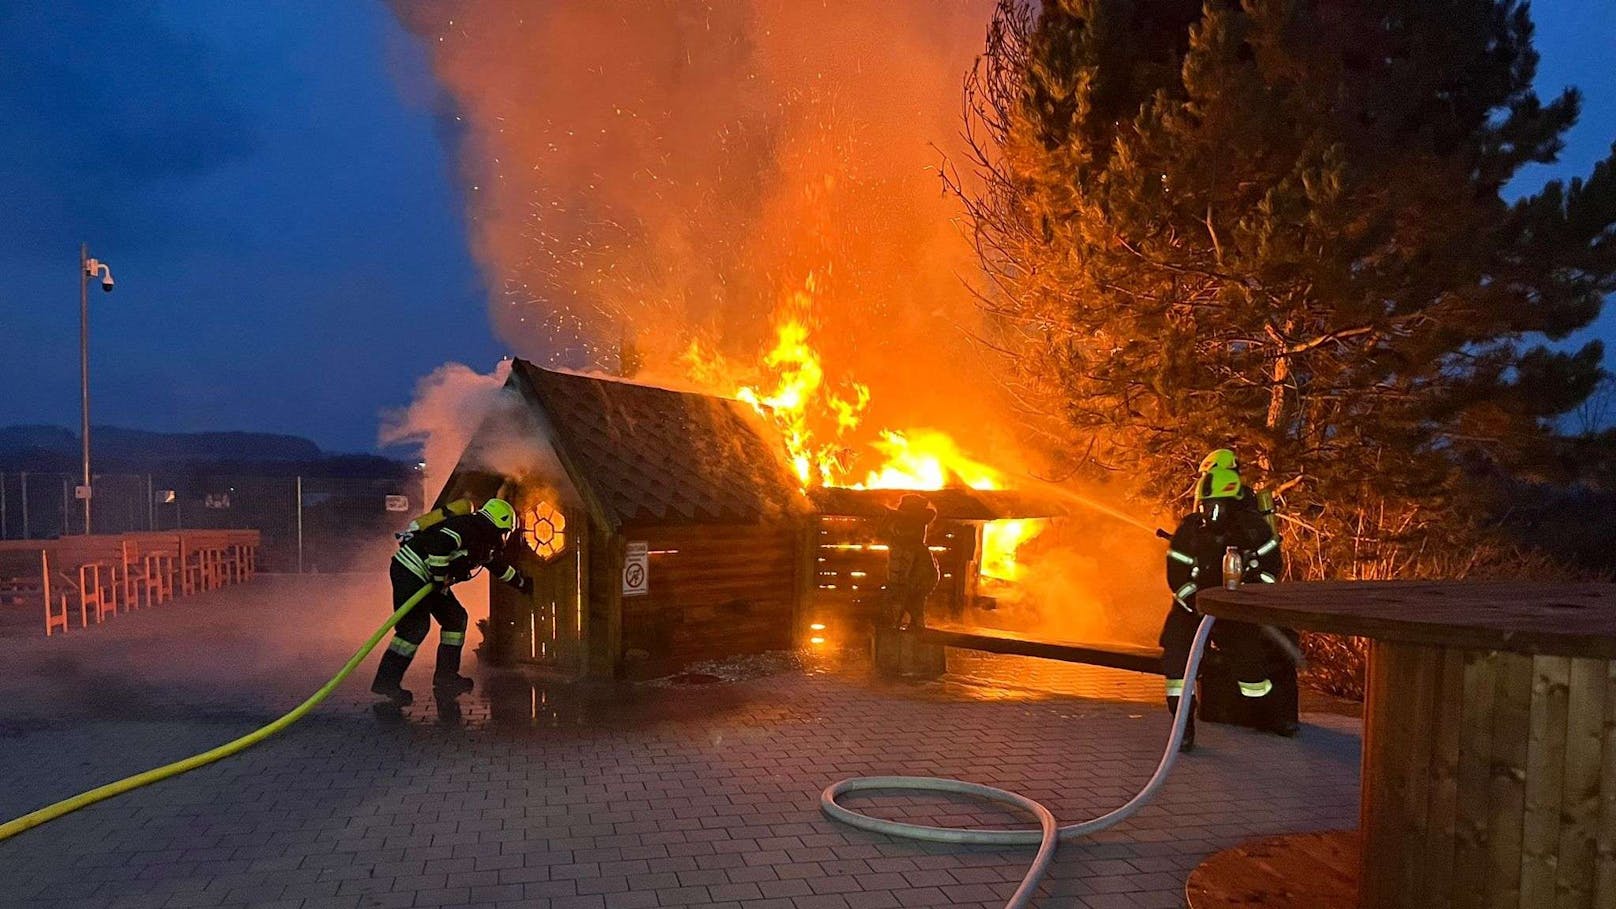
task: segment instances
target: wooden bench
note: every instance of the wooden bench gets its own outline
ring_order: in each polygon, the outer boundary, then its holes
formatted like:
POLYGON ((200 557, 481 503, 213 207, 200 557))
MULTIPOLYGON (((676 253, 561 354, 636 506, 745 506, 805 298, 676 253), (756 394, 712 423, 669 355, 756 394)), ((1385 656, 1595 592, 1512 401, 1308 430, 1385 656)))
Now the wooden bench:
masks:
POLYGON ((230 530, 216 532, 216 536, 210 535, 203 544, 219 583, 224 584, 245 582, 255 574, 257 550, 261 544, 261 532, 256 530, 230 530))
POLYGON ((99 573, 98 584, 103 590, 112 610, 126 612, 138 606, 135 584, 131 583, 129 561, 131 554, 124 537, 116 534, 74 535, 64 536, 52 542, 53 562, 62 570, 76 566, 94 566, 99 573))
POLYGON ((262 536, 260 530, 239 530, 231 532, 229 542, 233 563, 234 580, 241 582, 249 580, 257 573, 257 554, 262 542, 262 536))
POLYGON ((41 607, 44 614, 45 632, 48 637, 56 630, 66 631, 68 627, 66 596, 53 591, 49 550, 35 541, 15 541, 25 546, 0 545, 0 607, 31 606, 41 607))
POLYGON ((173 598, 177 567, 180 556, 180 534, 168 532, 134 532, 123 535, 127 549, 126 561, 135 592, 147 606, 163 603, 173 598))
POLYGON ((177 572, 182 590, 186 594, 217 589, 223 585, 224 539, 220 531, 197 530, 180 533, 180 559, 177 572))
POLYGON ((115 535, 65 536, 50 544, 54 572, 53 583, 59 582, 69 598, 78 598, 82 625, 87 626, 92 611, 98 624, 108 615, 116 615, 121 598, 120 587, 122 583, 124 550, 121 537, 115 535))

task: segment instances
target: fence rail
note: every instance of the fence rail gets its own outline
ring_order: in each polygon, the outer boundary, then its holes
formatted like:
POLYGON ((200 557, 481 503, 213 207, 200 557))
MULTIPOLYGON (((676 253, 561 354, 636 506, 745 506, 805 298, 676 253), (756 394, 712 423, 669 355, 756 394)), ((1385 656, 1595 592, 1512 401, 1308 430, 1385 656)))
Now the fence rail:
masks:
MULTIPOLYGON (((328 477, 158 472, 143 474, 96 474, 93 479, 92 534, 215 529, 257 529, 263 534, 260 568, 279 572, 329 572, 353 567, 357 555, 374 540, 385 539, 426 508, 422 477, 328 477)), ((44 472, 0 472, 0 540, 46 540, 85 533, 83 511, 73 496, 79 481, 72 474, 44 472)))

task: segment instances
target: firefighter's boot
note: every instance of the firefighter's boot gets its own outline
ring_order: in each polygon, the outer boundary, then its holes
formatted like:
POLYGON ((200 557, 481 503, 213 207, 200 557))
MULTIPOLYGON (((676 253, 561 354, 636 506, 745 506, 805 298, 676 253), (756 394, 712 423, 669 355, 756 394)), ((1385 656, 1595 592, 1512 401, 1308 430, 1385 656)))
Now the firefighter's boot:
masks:
POLYGON ((410 657, 390 648, 382 656, 375 678, 371 687, 371 692, 386 698, 397 706, 407 706, 413 703, 413 694, 401 686, 402 679, 411 661, 410 657))
POLYGON ((1298 698, 1299 693, 1297 686, 1293 684, 1276 684, 1270 693, 1257 701, 1258 726, 1261 730, 1287 738, 1295 737, 1300 732, 1297 720, 1298 698))
POLYGON ((436 668, 433 680, 434 692, 439 696, 454 697, 471 691, 474 686, 473 680, 459 674, 462 649, 461 643, 439 643, 436 668))
MULTIPOLYGON (((1195 703, 1192 698, 1186 708, 1189 712, 1186 721, 1184 733, 1179 749, 1180 753, 1188 753, 1193 751, 1195 747, 1195 720, 1194 711, 1195 703)), ((1176 717, 1181 705, 1181 698, 1176 696, 1168 696, 1166 700, 1169 713, 1176 717)))

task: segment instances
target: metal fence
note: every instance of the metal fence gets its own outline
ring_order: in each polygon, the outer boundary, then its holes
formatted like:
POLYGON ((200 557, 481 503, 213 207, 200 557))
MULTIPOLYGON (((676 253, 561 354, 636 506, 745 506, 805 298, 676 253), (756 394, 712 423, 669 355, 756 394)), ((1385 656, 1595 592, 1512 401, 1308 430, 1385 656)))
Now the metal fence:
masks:
MULTIPOLYGON (((126 531, 237 528, 259 529, 264 537, 258 561, 262 570, 289 572, 328 572, 356 568, 358 557, 427 508, 423 477, 328 477, 173 473, 99 474, 93 478, 92 532, 117 533, 126 531)), ((64 473, 0 472, 0 539, 48 539, 85 532, 82 503, 74 498, 78 478, 64 473)))

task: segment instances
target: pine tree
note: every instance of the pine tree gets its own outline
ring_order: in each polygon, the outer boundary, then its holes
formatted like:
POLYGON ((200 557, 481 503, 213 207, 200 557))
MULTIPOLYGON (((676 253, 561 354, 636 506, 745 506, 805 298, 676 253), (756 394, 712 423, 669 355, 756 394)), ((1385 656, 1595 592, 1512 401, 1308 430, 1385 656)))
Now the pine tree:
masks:
POLYGON ((1569 353, 1544 346, 1587 326, 1616 285, 1616 150, 1588 176, 1509 203, 1503 189, 1524 165, 1554 160, 1581 102, 1573 88, 1544 104, 1531 89, 1537 63, 1527 5, 1509 0, 1048 0, 1035 9, 1022 0, 1002 0, 966 96, 977 177, 962 189, 989 284, 980 296, 997 330, 993 341, 1015 364, 1016 392, 1075 462, 1136 477, 1143 493, 1169 503, 1185 493, 1194 464, 1210 447, 1236 446, 1254 477, 1281 494, 1290 519, 1352 549, 1345 572, 1374 573, 1387 543, 1459 521, 1466 477, 1481 471, 1518 471, 1545 453, 1555 418, 1577 407, 1603 375, 1596 341, 1569 353))

